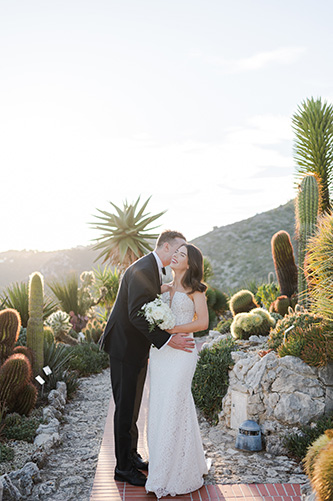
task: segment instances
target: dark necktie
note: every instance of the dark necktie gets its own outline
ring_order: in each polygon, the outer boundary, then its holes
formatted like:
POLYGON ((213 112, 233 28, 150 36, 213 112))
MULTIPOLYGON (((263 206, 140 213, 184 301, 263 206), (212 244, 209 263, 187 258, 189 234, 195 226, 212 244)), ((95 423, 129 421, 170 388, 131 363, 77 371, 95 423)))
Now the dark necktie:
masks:
POLYGON ((162 267, 161 270, 163 275, 166 275, 166 272, 165 267, 162 267))

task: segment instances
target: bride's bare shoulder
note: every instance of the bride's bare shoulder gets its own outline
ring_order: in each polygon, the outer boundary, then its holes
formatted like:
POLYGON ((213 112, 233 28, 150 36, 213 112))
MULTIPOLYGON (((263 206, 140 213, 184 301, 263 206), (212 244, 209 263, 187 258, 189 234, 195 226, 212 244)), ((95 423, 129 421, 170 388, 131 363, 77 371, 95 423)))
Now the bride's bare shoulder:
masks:
POLYGON ((161 287, 161 293, 168 292, 170 292, 172 287, 172 284, 170 283, 168 284, 163 284, 161 287))

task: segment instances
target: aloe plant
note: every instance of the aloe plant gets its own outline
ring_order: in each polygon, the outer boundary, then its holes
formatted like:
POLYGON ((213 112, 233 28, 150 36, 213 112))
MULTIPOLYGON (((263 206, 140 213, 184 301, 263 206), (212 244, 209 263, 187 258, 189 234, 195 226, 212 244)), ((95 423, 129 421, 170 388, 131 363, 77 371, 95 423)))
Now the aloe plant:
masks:
POLYGON ((303 101, 292 118, 292 126, 295 133, 294 150, 294 156, 297 164, 298 172, 298 178, 303 177, 304 174, 312 173, 318 175, 320 182, 321 199, 320 210, 321 213, 330 210, 331 206, 330 199, 330 189, 333 179, 333 107, 325 102, 323 104, 320 98, 316 100, 312 98, 303 101))
POLYGON ((159 234, 148 233, 157 227, 150 228, 150 225, 167 211, 164 211, 152 216, 148 213, 144 214, 151 197, 144 202, 141 208, 138 208, 140 197, 133 203, 124 202, 122 209, 111 202, 110 203, 117 213, 113 213, 97 209, 101 215, 94 216, 100 221, 97 224, 93 223, 93 228, 102 231, 102 236, 93 240, 98 241, 92 249, 100 252, 96 260, 103 258, 104 262, 109 261, 111 265, 117 266, 121 269, 126 268, 136 260, 152 250, 152 248, 149 241, 155 240, 159 234))

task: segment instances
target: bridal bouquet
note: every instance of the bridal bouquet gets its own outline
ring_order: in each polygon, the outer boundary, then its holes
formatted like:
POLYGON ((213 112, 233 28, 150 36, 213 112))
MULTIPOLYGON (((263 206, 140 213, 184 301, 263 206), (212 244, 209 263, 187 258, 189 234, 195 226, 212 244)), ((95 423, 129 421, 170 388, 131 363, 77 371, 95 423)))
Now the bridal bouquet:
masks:
POLYGON ((156 326, 163 330, 172 329, 175 325, 175 316, 172 312, 169 306, 161 299, 161 295, 158 295, 155 300, 143 305, 141 309, 137 314, 144 316, 149 324, 149 332, 153 331, 156 326))

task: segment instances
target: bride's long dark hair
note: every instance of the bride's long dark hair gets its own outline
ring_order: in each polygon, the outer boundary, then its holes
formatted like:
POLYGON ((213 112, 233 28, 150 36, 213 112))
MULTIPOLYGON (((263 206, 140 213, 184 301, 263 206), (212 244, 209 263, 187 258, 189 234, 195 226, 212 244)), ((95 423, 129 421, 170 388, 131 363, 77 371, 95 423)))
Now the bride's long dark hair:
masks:
POLYGON ((187 250, 188 264, 189 267, 186 271, 183 277, 181 282, 185 290, 186 289, 190 289, 189 294, 196 292, 194 291, 205 292, 208 287, 202 282, 203 278, 203 273, 204 269, 203 264, 203 257, 201 252, 195 245, 191 244, 185 244, 181 246, 185 246, 187 250))

